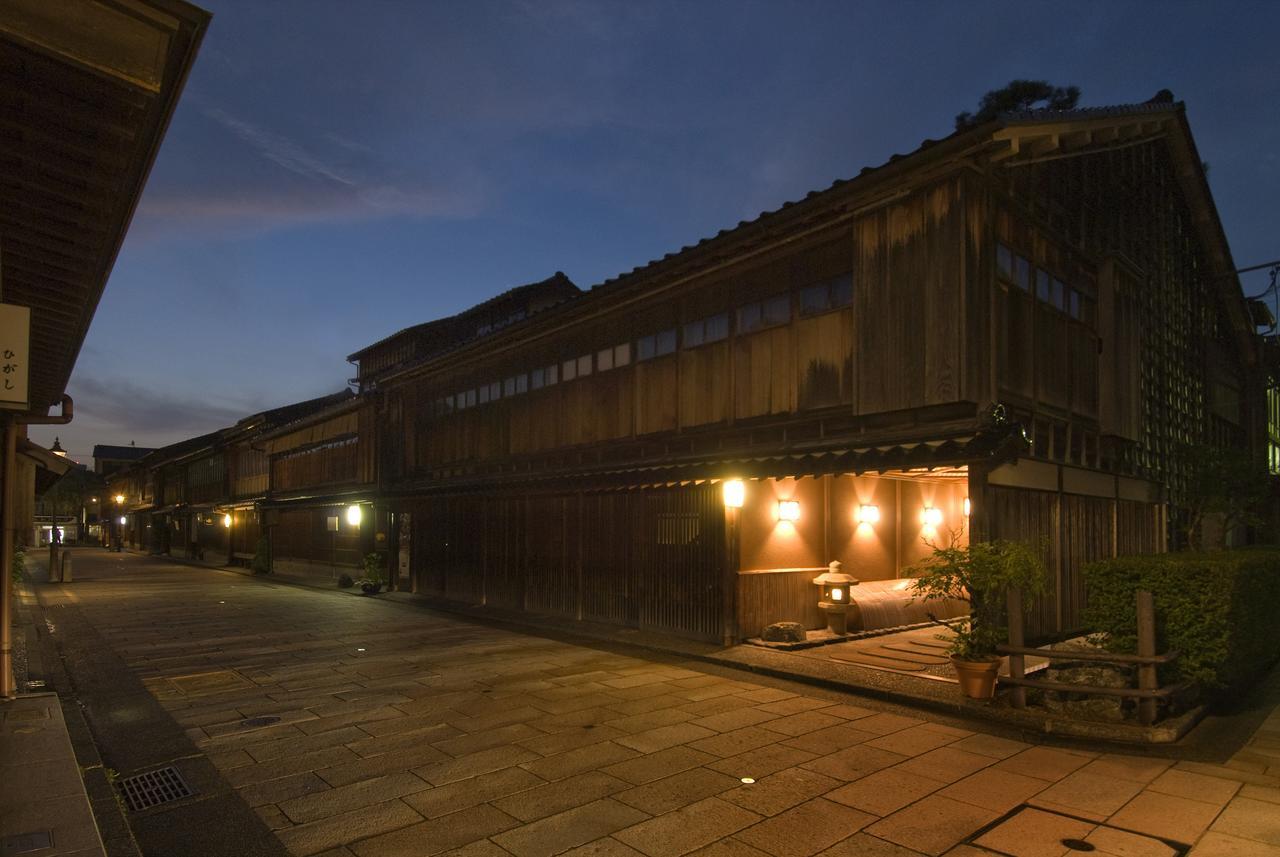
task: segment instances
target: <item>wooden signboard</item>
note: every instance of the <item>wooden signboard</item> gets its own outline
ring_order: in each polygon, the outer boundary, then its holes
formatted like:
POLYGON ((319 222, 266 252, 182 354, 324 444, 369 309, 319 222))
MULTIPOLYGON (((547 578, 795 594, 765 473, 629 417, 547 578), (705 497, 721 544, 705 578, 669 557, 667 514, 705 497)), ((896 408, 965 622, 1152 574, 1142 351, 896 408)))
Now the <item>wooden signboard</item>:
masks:
POLYGON ((30 405, 28 387, 29 369, 30 307, 8 304, 0 304, 0 409, 29 410, 30 405))

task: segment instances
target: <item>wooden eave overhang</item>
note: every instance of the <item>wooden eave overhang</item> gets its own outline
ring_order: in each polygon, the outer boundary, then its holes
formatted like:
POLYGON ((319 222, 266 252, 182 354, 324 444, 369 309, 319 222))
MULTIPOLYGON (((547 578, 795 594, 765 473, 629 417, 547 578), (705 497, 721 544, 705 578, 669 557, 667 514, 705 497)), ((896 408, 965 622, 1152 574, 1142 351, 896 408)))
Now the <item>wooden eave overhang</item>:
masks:
POLYGON ((62 396, 211 15, 180 0, 7 0, 0 7, 0 286, 4 302, 31 307, 30 395, 32 412, 46 413, 62 396))
POLYGON ((368 395, 352 396, 340 402, 323 408, 305 416, 262 432, 258 434, 256 440, 267 441, 282 437, 310 426, 316 425, 357 410, 369 403, 368 395))
POLYGON ((639 462, 536 470, 498 469, 452 478, 431 477, 401 481, 383 493, 387 498, 511 488, 558 490, 628 490, 645 487, 729 479, 803 478, 832 474, 881 474, 889 472, 915 471, 924 475, 932 471, 940 478, 955 478, 959 469, 980 463, 993 465, 1012 460, 1029 451, 1030 445, 1022 425, 1014 422, 994 426, 975 427, 913 440, 865 444, 842 442, 818 443, 780 453, 745 455, 730 453, 676 457, 658 462, 639 462))

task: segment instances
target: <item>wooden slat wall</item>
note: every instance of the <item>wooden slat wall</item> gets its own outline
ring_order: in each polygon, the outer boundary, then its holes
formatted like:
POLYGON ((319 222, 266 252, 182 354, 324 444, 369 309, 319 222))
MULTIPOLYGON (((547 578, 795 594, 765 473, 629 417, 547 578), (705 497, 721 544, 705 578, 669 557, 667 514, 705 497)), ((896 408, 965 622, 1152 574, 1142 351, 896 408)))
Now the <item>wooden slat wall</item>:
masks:
POLYGON ((743 637, 758 637, 766 625, 776 622, 787 621, 801 622, 808 630, 826 627, 826 617, 818 606, 818 588, 811 582, 823 569, 796 569, 764 572, 745 572, 737 575, 738 593, 737 616, 739 634, 743 637))
POLYGON ((272 532, 272 560, 292 560, 355 567, 361 562, 359 533, 341 522, 342 509, 337 506, 311 509, 281 510, 272 532), (328 516, 339 516, 340 524, 337 533, 327 530, 328 516))
POLYGON ((724 507, 716 486, 704 486, 586 495, 571 494, 518 497, 436 497, 421 502, 412 510, 412 572, 417 592, 463 601, 665 631, 706 639, 720 639, 723 607, 721 578, 725 555, 724 507))
POLYGON ((1139 502, 988 485, 985 493, 989 538, 1022 541, 1044 541, 1045 547, 1044 559, 1055 582, 1052 594, 1033 605, 1027 632, 1030 637, 1041 637, 1081 630, 1083 613, 1088 598, 1082 568, 1090 562, 1112 556, 1154 552, 1158 549, 1159 511, 1155 505, 1139 502))

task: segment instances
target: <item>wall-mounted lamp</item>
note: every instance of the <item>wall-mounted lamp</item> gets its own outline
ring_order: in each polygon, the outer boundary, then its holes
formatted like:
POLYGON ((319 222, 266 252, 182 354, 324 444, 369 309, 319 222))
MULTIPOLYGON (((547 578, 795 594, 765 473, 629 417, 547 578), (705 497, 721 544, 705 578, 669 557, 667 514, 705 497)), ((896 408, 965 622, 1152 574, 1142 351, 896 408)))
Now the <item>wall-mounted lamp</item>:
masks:
POLYGON ((724 505, 728 508, 742 508, 745 500, 745 485, 743 481, 738 479, 732 479, 723 482, 723 497, 724 505))
POLYGON ((124 503, 125 498, 122 494, 117 494, 114 498, 115 503, 119 505, 124 503))
POLYGON ((800 514, 800 505, 798 500, 782 500, 778 502, 776 512, 778 521, 794 523, 799 520, 800 514))
POLYGON ((963 501, 963 513, 965 517, 969 517, 971 514, 971 503, 970 498, 966 497, 963 501))
POLYGON ((123 526, 127 524, 127 517, 123 516, 122 515, 119 519, 119 524, 123 526))
POLYGON ((356 505, 350 505, 346 511, 346 520, 348 524, 354 527, 358 527, 361 523, 362 519, 362 511, 360 506, 356 505))
POLYGON ((224 527, 229 529, 232 525, 232 516, 228 513, 223 516, 222 522, 224 527))
POLYGON ((856 521, 860 524, 874 524, 880 522, 880 511, 878 505, 872 505, 864 504, 859 506, 856 516, 856 521))
POLYGON ((943 515, 941 509, 927 505, 923 510, 922 515, 922 520, 925 525, 931 527, 936 527, 942 524, 943 520, 943 515))

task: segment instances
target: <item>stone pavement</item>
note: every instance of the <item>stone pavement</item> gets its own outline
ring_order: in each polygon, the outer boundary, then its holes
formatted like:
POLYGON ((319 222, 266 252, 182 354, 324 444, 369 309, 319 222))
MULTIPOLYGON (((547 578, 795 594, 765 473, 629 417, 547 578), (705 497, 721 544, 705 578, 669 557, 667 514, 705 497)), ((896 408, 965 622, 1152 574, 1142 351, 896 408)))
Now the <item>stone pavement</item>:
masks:
POLYGON ((411 855, 743 855, 1066 855, 1076 847, 1118 857, 1183 853, 1280 857, 1280 715, 1274 714, 1235 760, 1214 764, 1023 743, 938 715, 922 715, 849 696, 677 659, 519 632, 386 600, 354 597, 127 555, 81 551, 73 585, 42 587, 39 598, 60 645, 106 763, 126 775, 168 763, 198 782, 196 795, 130 819, 137 827, 150 819, 172 832, 166 841, 139 836, 144 853, 164 856, 238 854, 237 845, 197 834, 201 801, 216 801, 224 825, 252 828, 293 854, 332 857, 411 855), (143 690, 110 696, 92 677, 115 669, 143 690))

